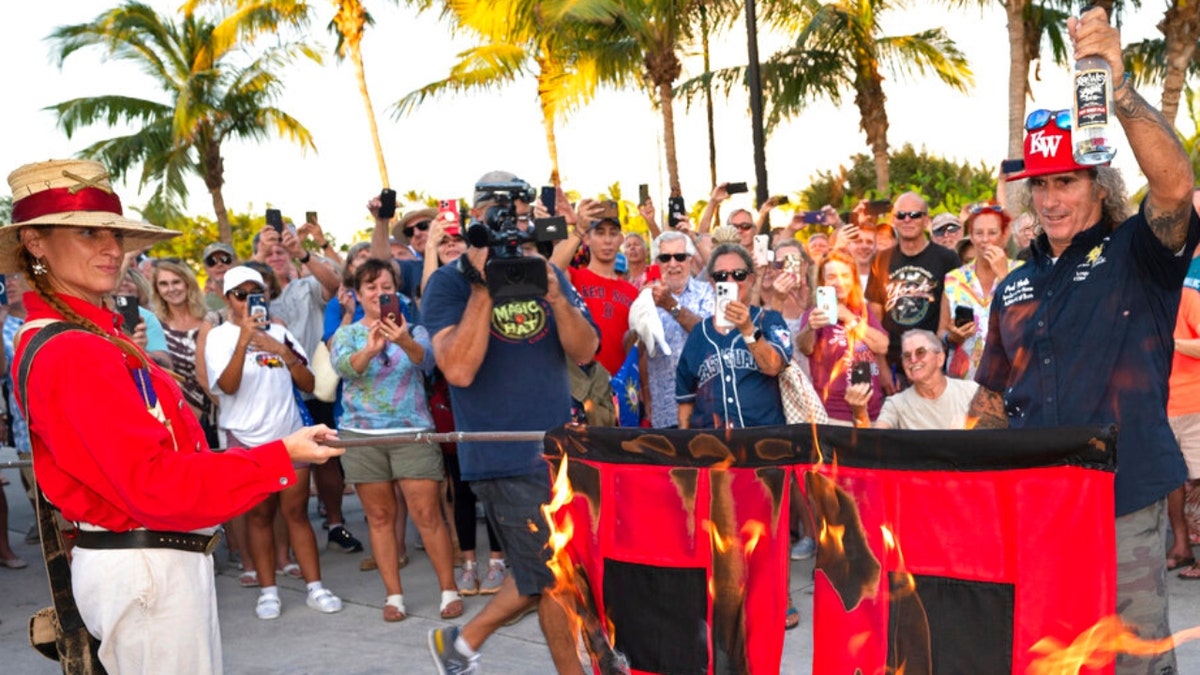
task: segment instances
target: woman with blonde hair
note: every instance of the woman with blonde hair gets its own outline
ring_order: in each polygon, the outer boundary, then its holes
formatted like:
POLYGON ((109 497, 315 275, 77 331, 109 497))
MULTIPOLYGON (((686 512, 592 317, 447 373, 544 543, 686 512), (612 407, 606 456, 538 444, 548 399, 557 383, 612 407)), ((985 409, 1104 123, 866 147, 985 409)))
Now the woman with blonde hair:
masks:
POLYGON ((221 322, 218 313, 207 310, 202 292, 194 274, 188 266, 176 261, 160 260, 154 265, 152 273, 151 306, 163 326, 172 371, 181 377, 181 390, 203 428, 210 447, 219 447, 215 401, 209 396, 203 354, 196 351, 197 340, 202 341, 210 329, 221 322))

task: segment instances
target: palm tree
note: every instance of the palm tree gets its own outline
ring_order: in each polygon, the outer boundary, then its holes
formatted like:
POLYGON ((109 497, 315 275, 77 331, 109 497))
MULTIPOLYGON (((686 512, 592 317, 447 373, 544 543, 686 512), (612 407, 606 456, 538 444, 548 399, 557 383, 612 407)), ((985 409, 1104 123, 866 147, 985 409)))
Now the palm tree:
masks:
POLYGON ((1161 81, 1163 88, 1160 109, 1167 120, 1173 124, 1177 116, 1182 92, 1187 76, 1200 74, 1200 59, 1196 49, 1200 34, 1200 4, 1194 0, 1172 0, 1157 28, 1164 35, 1163 39, 1146 40, 1127 47, 1125 53, 1126 67, 1137 85, 1161 81))
POLYGON ((598 86, 618 84, 637 57, 634 44, 620 39, 605 22, 612 10, 609 0, 560 0, 539 3, 526 0, 448 0, 444 10, 458 28, 479 39, 479 44, 460 53, 446 78, 426 85, 404 96, 392 106, 393 117, 398 118, 412 111, 426 100, 445 94, 500 87, 531 74, 535 78, 551 168, 550 181, 557 186, 560 182, 555 122, 593 97, 598 86))
MULTIPOLYGON (((845 91, 853 91, 862 129, 874 156, 877 192, 886 194, 889 183, 886 96, 883 87, 883 67, 897 74, 933 74, 956 91, 965 91, 974 84, 971 70, 953 40, 940 27, 902 36, 882 36, 877 15, 894 7, 892 0, 844 0, 822 3, 811 0, 783 0, 767 5, 763 14, 778 28, 798 36, 792 45, 769 57, 761 66, 764 98, 768 103, 765 122, 768 133, 779 123, 800 113, 813 99, 824 98, 839 106, 845 91)), ((713 79, 721 84, 726 95, 745 82, 745 67, 710 72, 688 81, 681 87, 688 96, 713 79)))
POLYGON ((348 56, 355 69, 355 74, 359 89, 366 111, 369 128, 383 187, 390 187, 386 164, 374 110, 367 86, 361 48, 364 31, 367 25, 374 25, 374 21, 359 0, 333 0, 337 12, 329 25, 337 34, 337 43, 335 52, 339 61, 348 56))
POLYGON ((125 122, 138 127, 134 133, 100 141, 82 150, 81 155, 101 160, 118 179, 141 165, 140 186, 155 185, 147 212, 178 214, 187 197, 186 177, 198 174, 210 193, 222 240, 228 244, 233 239, 222 191, 224 183, 222 145, 230 139, 263 140, 274 135, 292 140, 305 149, 315 149, 310 132, 294 118, 272 105, 283 87, 275 73, 301 55, 319 62, 320 56, 302 43, 282 43, 250 54, 249 50, 256 36, 307 26, 309 11, 305 3, 282 0, 241 0, 227 3, 214 15, 199 12, 191 2, 183 7, 177 20, 159 14, 142 2, 130 1, 104 12, 90 22, 56 28, 48 38, 54 44, 60 66, 72 53, 87 47, 100 46, 107 56, 139 65, 165 93, 161 101, 116 94, 73 99, 49 106, 69 138, 78 129, 100 122, 111 126, 125 122))

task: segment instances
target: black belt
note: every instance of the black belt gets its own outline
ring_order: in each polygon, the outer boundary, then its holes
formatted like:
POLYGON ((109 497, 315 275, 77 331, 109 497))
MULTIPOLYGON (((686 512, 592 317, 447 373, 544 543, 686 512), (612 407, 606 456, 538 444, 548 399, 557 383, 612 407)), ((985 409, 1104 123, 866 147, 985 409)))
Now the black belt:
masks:
POLYGON ((138 530, 123 532, 78 530, 68 535, 76 546, 89 549, 112 549, 157 548, 172 549, 211 555, 220 540, 220 532, 208 535, 186 532, 173 532, 138 530))

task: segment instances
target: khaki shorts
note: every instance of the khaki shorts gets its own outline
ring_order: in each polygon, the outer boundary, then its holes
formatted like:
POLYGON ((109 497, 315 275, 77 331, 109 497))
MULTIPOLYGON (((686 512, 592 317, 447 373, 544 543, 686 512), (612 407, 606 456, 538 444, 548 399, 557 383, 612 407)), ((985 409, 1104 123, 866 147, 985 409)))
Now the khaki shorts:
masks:
POLYGON ((1179 444, 1188 469, 1188 477, 1192 480, 1200 480, 1200 413, 1192 413, 1168 418, 1170 425, 1179 444))
MULTIPOLYGON (((426 479, 439 481, 445 478, 440 447, 431 443, 412 443, 398 445, 349 447, 341 458, 346 482, 353 484, 364 483, 387 482, 399 479, 426 479)), ((379 437, 341 428, 338 433, 342 440, 370 439, 379 437)))

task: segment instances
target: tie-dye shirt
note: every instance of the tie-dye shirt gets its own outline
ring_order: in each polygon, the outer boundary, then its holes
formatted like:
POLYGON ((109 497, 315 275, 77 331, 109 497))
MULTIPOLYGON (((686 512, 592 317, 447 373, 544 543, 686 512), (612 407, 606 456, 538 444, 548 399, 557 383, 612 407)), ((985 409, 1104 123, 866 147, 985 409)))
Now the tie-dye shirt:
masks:
POLYGON ((433 429, 433 424, 425 392, 425 377, 432 372, 435 365, 430 337, 423 327, 410 325, 413 339, 424 348, 424 359, 415 365, 399 345, 387 341, 384 351, 369 360, 365 373, 359 374, 350 364, 350 357, 367 344, 368 328, 362 321, 338 328, 333 337, 330 349, 332 362, 343 383, 341 428, 366 433, 377 432, 433 429))

